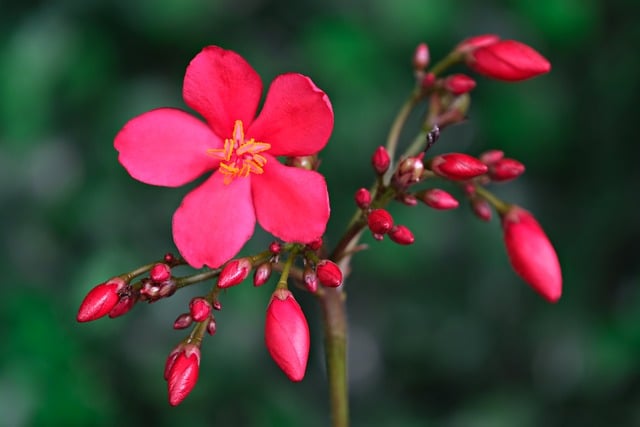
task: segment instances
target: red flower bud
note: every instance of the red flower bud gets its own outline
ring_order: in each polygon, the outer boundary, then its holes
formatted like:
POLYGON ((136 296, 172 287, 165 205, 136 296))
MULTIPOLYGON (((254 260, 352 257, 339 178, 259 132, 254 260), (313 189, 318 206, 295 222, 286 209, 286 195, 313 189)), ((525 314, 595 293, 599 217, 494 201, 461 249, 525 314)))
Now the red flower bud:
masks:
POLYGON ((500 150, 493 149, 487 151, 483 153, 479 156, 479 160, 489 166, 490 165, 500 160, 504 157, 504 152, 500 150))
POLYGON ((268 281, 271 275, 272 271, 272 266, 270 262, 264 262, 257 267, 254 272, 253 280, 254 286, 258 287, 261 286, 268 281))
POLYGON ((394 226, 388 233, 390 239, 396 243, 403 245, 409 245, 414 243, 414 236, 412 232, 406 227, 402 225, 394 226))
POLYGON ((436 80, 436 77, 434 73, 428 72, 430 73, 425 74, 425 75, 420 83, 423 89, 427 89, 431 88, 434 84, 436 80))
POLYGON ((480 219, 487 222, 491 220, 493 212, 490 204, 484 199, 478 197, 474 197, 471 201, 471 206, 473 211, 476 216, 480 219))
POLYGON ((247 277, 252 268, 251 261, 247 258, 241 258, 230 261, 226 264, 219 276, 217 286, 220 288, 228 288, 239 284, 247 277))
POLYGON ((390 213, 383 209, 373 209, 369 214, 367 219, 368 221, 368 225, 370 229, 374 235, 383 235, 387 233, 393 226, 393 219, 390 213))
POLYGON ((195 322, 199 322, 203 321, 209 317, 212 311, 212 307, 210 303, 206 299, 199 297, 194 297, 190 302, 189 307, 191 316, 195 322))
POLYGON ((549 72, 551 68, 549 61, 532 48, 522 43, 512 40, 503 40, 477 49, 471 52, 466 56, 465 60, 468 66, 473 70, 487 77, 505 81, 519 81, 527 79, 549 72))
POLYGON ((502 216, 502 222, 505 245, 510 262, 513 268, 518 275, 549 302, 557 302, 561 296, 562 290, 562 275, 560 265, 555 250, 541 227, 534 217, 527 211, 514 205, 507 213, 502 216))
POLYGON ((461 153, 450 153, 437 156, 431 161, 431 169, 436 174, 451 180, 467 180, 485 174, 489 168, 477 158, 461 153))
POLYGON ((343 282, 343 275, 341 270, 338 265, 331 261, 325 259, 317 263, 316 268, 316 272, 318 279, 322 285, 329 287, 336 287, 340 286, 343 282))
POLYGON ((369 191, 365 188, 359 188, 361 189, 357 190, 354 197, 357 205, 359 208, 364 209, 368 208, 371 202, 371 195, 369 191))
POLYGON ((458 53, 467 53, 479 48, 482 47, 497 43, 500 39, 500 37, 496 35, 492 34, 486 34, 484 35, 474 36, 466 39, 459 43, 455 49, 458 53))
POLYGON ((212 336, 215 335, 215 334, 217 330, 217 325, 215 319, 212 317, 211 317, 208 322, 207 327, 207 333, 212 336))
POLYGON ((468 76, 464 74, 454 74, 446 77, 443 84, 445 89, 455 95, 460 95, 468 92, 475 88, 476 84, 475 80, 468 76))
POLYGON ((424 70, 428 66, 430 59, 430 55, 428 45, 425 43, 420 43, 417 47, 414 53, 413 61, 413 65, 415 70, 420 71, 424 70))
POLYGON ((92 321, 107 315, 116 305, 120 301, 119 291, 125 288, 127 284, 121 277, 115 277, 104 283, 98 285, 91 290, 85 297, 81 304, 78 312, 76 318, 78 322, 83 322, 92 321))
POLYGON ((169 402, 172 406, 176 406, 191 392, 197 381, 199 371, 200 357, 200 349, 195 345, 191 344, 181 345, 180 350, 174 354, 175 350, 168 358, 165 370, 168 387, 169 402))
POLYGON ((316 251, 321 248, 323 244, 323 240, 322 237, 320 237, 307 244, 307 246, 312 250, 316 251))
POLYGON ((280 243, 275 241, 269 245, 269 251, 275 255, 276 255, 280 254, 282 247, 280 243))
POLYGON ((434 209, 443 210, 455 209, 459 206, 459 202, 449 193, 445 191, 440 189, 434 188, 425 191, 421 196, 421 200, 426 204, 434 209))
POLYGON ((377 173, 381 175, 385 173, 388 169, 390 165, 391 160, 388 152, 385 147, 379 146, 374 153, 372 157, 372 164, 374 169, 377 173))
POLYGON ((130 311, 135 304, 137 300, 137 295, 125 295, 121 296, 119 300, 109 312, 108 316, 111 318, 115 318, 123 315, 130 311))
POLYGON ((310 341, 308 324, 302 310, 289 290, 280 289, 275 291, 267 308, 265 327, 265 340, 266 346, 272 358, 291 381, 301 381, 305 374, 309 351, 310 341))
POLYGON ((508 158, 504 158, 497 161, 489 166, 489 176, 493 181, 500 182, 507 181, 516 178, 525 172, 525 167, 522 163, 514 159, 508 158))
POLYGON ((193 323, 193 319, 190 313, 184 313, 180 315, 179 315, 174 322, 173 327, 175 329, 184 329, 188 327, 193 323))
POLYGON ((150 269, 149 275, 152 281, 157 282, 163 282, 167 280, 171 277, 171 268, 167 264, 161 263, 157 263, 150 269))

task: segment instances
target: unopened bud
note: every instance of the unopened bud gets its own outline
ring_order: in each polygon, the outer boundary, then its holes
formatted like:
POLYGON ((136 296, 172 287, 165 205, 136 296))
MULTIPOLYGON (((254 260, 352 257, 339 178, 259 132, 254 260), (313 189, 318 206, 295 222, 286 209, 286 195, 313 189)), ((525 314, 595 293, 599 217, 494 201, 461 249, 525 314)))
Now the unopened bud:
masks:
POLYGON ((130 294, 121 296, 119 300, 115 306, 111 309, 108 315, 110 318, 114 318, 119 317, 127 313, 135 304, 137 300, 137 295, 133 294, 129 293, 130 294))
POLYGON ((505 81, 519 81, 531 78, 549 72, 551 68, 550 62, 539 53, 528 45, 512 40, 503 40, 476 49, 466 54, 465 59, 467 66, 478 73, 490 78, 505 81))
POLYGON ((367 219, 369 228, 374 235, 383 235, 387 233, 393 226, 393 219, 390 213, 384 209, 373 209, 369 214, 367 219))
POLYGON ((494 149, 486 151, 479 156, 479 160, 486 164, 488 166, 500 160, 504 157, 504 152, 501 150, 494 149))
POLYGON ((471 201, 471 206, 474 213, 478 218, 482 220, 487 222, 491 220, 493 211, 490 204, 486 200, 479 197, 474 197, 471 201))
POLYGON ((267 308, 265 327, 265 344, 272 358, 291 381, 301 381, 305 374, 309 351, 310 341, 308 324, 300 306, 288 290, 281 289, 275 291, 267 308))
POLYGON ((435 209, 442 210, 448 210, 457 208, 459 206, 459 202, 449 193, 441 189, 434 188, 424 191, 421 195, 421 200, 430 207, 435 209))
POLYGON ((403 245, 408 245, 413 244, 415 240, 413 234, 407 227, 402 225, 398 225, 393 227, 388 233, 389 238, 396 243, 403 245))
POLYGON ((474 157, 461 153, 450 153, 437 156, 431 161, 431 168, 433 172, 440 176, 453 180, 467 180, 484 174, 488 171, 488 167, 479 160, 474 157))
POLYGON ((303 271, 303 281, 306 288, 310 293, 315 293, 318 288, 318 278, 316 273, 310 265, 307 265, 303 271))
POLYGON ((215 334, 217 330, 217 325, 215 319, 212 317, 211 317, 208 322, 207 327, 207 333, 212 336, 215 335, 215 334))
POLYGON ((182 345, 181 350, 175 355, 171 354, 167 361, 168 370, 167 375, 169 403, 173 406, 177 406, 191 392, 197 381, 199 371, 200 357, 200 350, 196 345, 190 344, 182 345))
POLYGON ((343 275, 341 270, 337 264, 329 260, 320 260, 316 266, 316 272, 318 279, 322 285, 329 287, 336 287, 340 286, 343 282, 343 275))
POLYGON ((482 47, 497 43, 500 39, 500 37, 496 35, 492 34, 485 34, 471 37, 464 40, 458 44, 455 50, 460 53, 465 54, 482 47))
POLYGON ((468 76, 464 74, 454 74, 445 78, 443 85, 445 89, 455 95, 460 95, 468 92, 475 88, 476 84, 475 80, 468 76))
POLYGON ((320 237, 307 244, 307 248, 308 247, 312 250, 316 251, 322 247, 323 243, 323 239, 320 237))
POLYGON ((203 321, 209 317, 212 311, 212 307, 210 303, 205 299, 201 297, 194 297, 190 302, 189 307, 191 316, 195 322, 199 322, 203 321))
POLYGON ((271 275, 272 271, 272 266, 270 262, 264 262, 257 267, 254 272, 253 280, 254 286, 259 287, 266 283, 269 279, 271 275))
POLYGON ((315 170, 318 165, 317 157, 314 155, 306 156, 288 157, 286 161, 287 165, 302 169, 309 170, 315 170))
POLYGON ((151 269, 149 273, 149 276, 153 282, 163 282, 167 280, 171 277, 171 269, 168 264, 160 263, 156 263, 151 269))
POLYGON ((212 304, 212 308, 217 311, 218 311, 222 310, 222 306, 219 300, 215 299, 212 304))
POLYGON ((193 319, 189 313, 184 313, 180 315, 179 315, 174 322, 173 327, 175 329, 184 329, 188 327, 193 323, 193 319))
POLYGON ((514 179, 523 174, 525 170, 525 166, 520 162, 514 159, 508 158, 502 158, 489 166, 489 170, 488 174, 492 181, 498 182, 502 182, 514 179))
POLYGON ((396 187, 401 189, 405 189, 411 185, 419 182, 424 171, 424 165, 422 161, 424 153, 421 153, 417 156, 403 159, 398 166, 393 176, 393 182, 396 187))
POLYGON ((79 322, 93 321, 106 315, 116 306, 120 299, 119 292, 127 286, 125 280, 120 277, 114 277, 106 282, 95 286, 85 297, 80 306, 76 319, 79 322))
POLYGON ((372 157, 372 165, 375 171, 380 175, 384 174, 389 168, 391 160, 388 152, 385 147, 379 146, 374 153, 372 157))
POLYGON ((272 254, 276 255, 280 254, 280 253, 282 249, 282 245, 278 242, 274 241, 269 246, 269 250, 272 254))
POLYGON ((425 74, 421 82, 421 87, 424 89, 429 89, 433 87, 436 80, 436 77, 434 73, 428 72, 430 73, 425 74))
POLYGON ((359 188, 361 189, 357 190, 354 197, 357 205, 360 209, 364 209, 368 208, 371 202, 371 195, 369 191, 365 188, 359 188))
POLYGON ((417 47, 414 53, 413 60, 413 66, 416 71, 422 71, 428 66, 430 59, 430 55, 428 45, 425 43, 420 43, 417 47))
POLYGON ((241 258, 230 261, 226 264, 219 276, 217 286, 220 288, 228 288, 239 284, 247 277, 252 268, 251 261, 247 258, 241 258))
POLYGON ((502 223, 504 235, 504 240, 508 256, 511 264, 516 273, 536 291, 548 301, 553 303, 558 301, 562 293, 562 273, 556 252, 544 231, 531 213, 519 207, 515 206, 502 216, 502 223))

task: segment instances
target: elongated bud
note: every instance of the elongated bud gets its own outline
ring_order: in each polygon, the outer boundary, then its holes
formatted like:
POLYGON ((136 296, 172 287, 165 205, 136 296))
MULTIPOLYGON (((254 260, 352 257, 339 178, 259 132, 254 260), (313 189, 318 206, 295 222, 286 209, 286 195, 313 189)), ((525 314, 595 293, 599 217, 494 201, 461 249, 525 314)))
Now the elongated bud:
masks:
POLYGON ((508 81, 519 81, 528 79, 549 72, 552 67, 548 60, 535 50, 529 46, 514 40, 503 40, 474 50, 468 53, 465 59, 466 64, 473 70, 487 77, 499 80, 508 81))
POLYGON ((398 225, 393 227, 388 233, 390 239, 396 243, 403 245, 408 245, 413 244, 415 239, 413 234, 407 227, 402 225, 398 225))
POLYGON ((174 322, 173 327, 175 329, 184 329, 192 325, 194 319, 192 317, 190 313, 184 313, 180 315, 179 315, 174 322))
POLYGON ((320 261, 316 266, 316 272, 318 279, 322 285, 329 287, 336 287, 340 286, 343 282, 343 275, 338 265, 331 261, 326 259, 320 261))
POLYGON ((384 174, 389 168, 391 160, 388 152, 385 147, 379 146, 374 153, 372 157, 372 165, 375 171, 380 175, 384 174))
POLYGON ((476 49, 493 44, 497 43, 500 39, 499 35, 491 34, 485 34, 468 38, 459 43, 455 49, 455 51, 463 54, 468 53, 476 49))
POLYGON ((280 289, 275 291, 267 308, 265 327, 265 341, 267 349, 273 359, 291 381, 301 381, 305 374, 309 351, 310 341, 308 324, 302 310, 289 290, 280 289))
POLYGON ((94 287, 85 297, 81 304, 76 317, 77 322, 86 322, 95 320, 108 314, 116 305, 120 299, 119 292, 127 286, 125 280, 119 277, 116 277, 94 287))
POLYGON ((436 174, 451 180, 467 180, 484 174, 488 171, 488 167, 477 158, 461 153, 450 153, 434 157, 431 163, 431 169, 436 174))
POLYGON ((492 217, 493 211, 490 204, 486 200, 479 197, 475 197, 471 199, 471 206, 475 216, 482 220, 486 222, 490 221, 492 217))
POLYGON ((393 183, 396 188, 405 189, 411 185, 419 182, 424 171, 424 165, 422 161, 425 153, 420 153, 418 156, 410 157, 403 159, 399 164, 393 176, 393 183))
POLYGON ((303 281, 306 288, 309 292, 314 293, 318 290, 318 278, 316 273, 313 268, 309 264, 303 269, 303 281))
POLYGON ((156 263, 151 269, 149 273, 149 276, 153 282, 163 282, 167 280, 171 277, 171 269, 168 264, 160 263, 156 263))
POLYGON ((393 219, 390 213, 384 209, 373 209, 369 214, 367 219, 369 228, 374 235, 383 235, 387 233, 393 226, 393 219))
POLYGON ((430 61, 430 55, 428 45, 425 43, 420 43, 417 47, 414 53, 413 62, 414 69, 417 71, 423 71, 428 65, 430 61))
POLYGON ((434 188, 427 190, 420 194, 420 200, 421 200, 430 207, 435 209, 442 210, 448 210, 457 208, 459 206, 459 202, 449 193, 441 189, 434 188))
POLYGON ((187 344, 182 346, 181 350, 175 355, 171 354, 167 361, 168 371, 166 377, 168 384, 168 390, 169 402, 172 406, 176 406, 184 400, 194 387, 197 381, 199 371, 200 357, 200 349, 195 345, 191 344, 187 344))
POLYGON ((247 258, 239 258, 231 261, 225 265, 219 276, 217 286, 220 288, 228 288, 239 284, 247 277, 252 268, 251 261, 247 258))
POLYGON ((502 182, 514 179, 523 174, 525 170, 525 166, 520 162, 514 159, 508 158, 503 158, 490 165, 488 173, 491 180, 498 182, 502 182))
POLYGON ((261 286, 268 281, 271 275, 272 271, 272 266, 270 262, 264 262, 257 267, 254 272, 253 280, 254 286, 258 287, 261 286))
POLYGON ((215 334, 217 330, 217 325, 215 319, 216 318, 211 317, 208 322, 207 327, 207 333, 212 336, 215 335, 215 334))
POLYGON ((206 299, 199 297, 194 297, 190 302, 189 307, 191 316, 195 322, 199 322, 203 321, 209 317, 212 311, 212 307, 210 303, 206 299))
POLYGON ((464 74, 454 74, 446 77, 443 83, 444 88, 448 91, 455 95, 460 95, 468 92, 475 88, 476 84, 475 80, 468 76, 464 74))
POLYGON ((358 207, 362 209, 364 209, 368 208, 371 202, 371 195, 369 191, 365 188, 360 188, 360 189, 356 191, 354 198, 358 207))
POLYGON ((516 273, 536 291, 548 301, 553 303, 558 301, 562 293, 562 274, 557 255, 551 243, 543 230, 531 213, 519 207, 515 206, 502 216, 502 222, 505 245, 510 262, 516 273))

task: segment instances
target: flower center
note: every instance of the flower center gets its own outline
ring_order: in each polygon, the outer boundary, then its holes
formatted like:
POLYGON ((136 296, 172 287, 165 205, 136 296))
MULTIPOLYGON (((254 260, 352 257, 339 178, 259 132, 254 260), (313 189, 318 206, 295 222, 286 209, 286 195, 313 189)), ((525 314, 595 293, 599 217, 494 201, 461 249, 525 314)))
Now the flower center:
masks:
POLYGON ((262 174, 264 166, 267 162, 267 159, 259 153, 269 150, 272 145, 262 142, 256 142, 253 138, 245 142, 243 124, 241 120, 236 120, 234 126, 232 137, 225 139, 223 148, 217 149, 208 149, 206 153, 213 157, 220 160, 219 171, 224 175, 224 184, 229 184, 237 177, 246 177, 251 173, 262 174))

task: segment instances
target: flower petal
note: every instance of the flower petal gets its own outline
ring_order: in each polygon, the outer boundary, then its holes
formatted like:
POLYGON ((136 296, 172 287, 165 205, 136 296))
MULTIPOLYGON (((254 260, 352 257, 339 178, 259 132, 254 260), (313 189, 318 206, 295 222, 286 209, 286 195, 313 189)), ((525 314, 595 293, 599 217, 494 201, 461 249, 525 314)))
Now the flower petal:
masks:
POLYGON ((235 121, 242 120, 246 127, 254 118, 262 93, 262 82, 256 71, 237 53, 214 46, 208 46, 203 49, 190 63, 186 71, 183 88, 183 96, 186 103, 205 118, 215 133, 223 138, 231 136, 235 121))
POLYGON ((253 234, 255 223, 255 215, 250 193, 251 189, 250 178, 237 178, 228 185, 223 184, 224 175, 220 173, 214 173, 211 177, 185 197, 173 217, 173 233, 174 241, 181 254, 190 265, 195 268, 201 268, 204 264, 215 269, 238 253, 244 244, 253 234))
POLYGON ((277 237, 288 242, 295 242, 308 243, 322 236, 325 230, 330 211, 328 194, 325 180, 322 175, 314 171, 310 171, 282 165, 274 158, 268 156, 267 164, 262 175, 252 175, 252 191, 256 214, 258 221, 263 228, 277 237))
POLYGON ((325 146, 333 129, 334 119, 332 107, 327 95, 314 84, 311 79, 300 74, 289 73, 278 76, 271 84, 262 111, 247 131, 247 137, 271 144, 270 154, 277 156, 299 156, 315 154, 325 146))
POLYGON ((119 153, 119 161, 133 178, 148 184, 172 187, 179 186, 191 181, 206 171, 217 167, 218 162, 206 154, 207 148, 218 148, 223 144, 205 123, 183 111, 169 108, 163 108, 150 111, 134 118, 127 123, 115 137, 114 146, 119 153))

